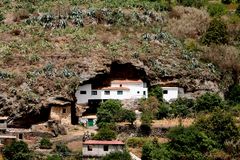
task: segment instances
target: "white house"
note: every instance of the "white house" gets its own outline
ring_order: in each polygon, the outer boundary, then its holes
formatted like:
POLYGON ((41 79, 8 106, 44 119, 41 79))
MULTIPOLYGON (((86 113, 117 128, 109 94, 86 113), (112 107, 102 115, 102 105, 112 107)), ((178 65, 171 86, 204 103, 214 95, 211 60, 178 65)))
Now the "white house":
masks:
POLYGON ((124 150, 124 143, 120 141, 115 140, 111 141, 105 141, 93 140, 89 140, 84 142, 83 143, 82 151, 83 155, 83 158, 97 158, 105 156, 105 155, 113 152, 122 151, 124 150))
POLYGON ((98 100, 117 99, 121 100, 128 99, 134 99, 147 98, 148 96, 148 89, 146 83, 141 80, 114 80, 112 81, 111 81, 110 85, 106 87, 97 88, 93 88, 91 84, 87 84, 80 86, 75 94, 77 101, 78 104, 84 104, 88 103, 89 100, 98 100))
POLYGON ((161 87, 163 90, 163 99, 168 102, 174 101, 175 100, 184 92, 182 88, 176 87, 161 87))

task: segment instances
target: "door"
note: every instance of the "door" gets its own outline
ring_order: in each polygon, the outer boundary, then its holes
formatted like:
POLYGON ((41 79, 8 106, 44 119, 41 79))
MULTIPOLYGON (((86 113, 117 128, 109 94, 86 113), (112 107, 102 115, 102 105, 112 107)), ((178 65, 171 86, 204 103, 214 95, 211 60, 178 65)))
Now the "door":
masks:
POLYGON ((88 119, 88 126, 91 127, 95 124, 94 123, 93 119, 88 119))

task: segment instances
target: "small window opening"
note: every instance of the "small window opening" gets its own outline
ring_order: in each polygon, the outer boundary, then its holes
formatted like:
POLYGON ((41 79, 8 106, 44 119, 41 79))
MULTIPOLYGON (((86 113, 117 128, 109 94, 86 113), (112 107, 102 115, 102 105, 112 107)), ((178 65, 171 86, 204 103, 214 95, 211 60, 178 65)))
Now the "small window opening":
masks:
POLYGON ((104 91, 105 96, 106 95, 110 95, 110 91, 104 91))
POLYGON ((143 95, 146 95, 146 91, 143 91, 143 95))
POLYGON ((92 95, 97 95, 97 91, 92 91, 92 95))
POLYGON ((87 92, 85 91, 80 91, 80 94, 87 94, 87 92))
POLYGON ((93 149, 92 145, 88 145, 88 151, 92 151, 93 150, 92 147, 93 149))
POLYGON ((137 91, 137 94, 140 94, 140 91, 137 91))
POLYGON ((163 90, 163 94, 168 94, 168 90, 163 90))
POLYGON ((104 151, 108 151, 109 148, 108 145, 104 145, 104 151))
POLYGON ((120 84, 120 87, 122 87, 122 84, 120 84))
POLYGON ((5 120, 0 120, 0 123, 5 123, 5 120))
POLYGON ((63 108, 62 113, 66 113, 66 108, 63 108))
POLYGON ((123 95, 123 91, 117 91, 117 95, 123 95))
POLYGON ((23 139, 23 133, 19 133, 19 139, 23 139))

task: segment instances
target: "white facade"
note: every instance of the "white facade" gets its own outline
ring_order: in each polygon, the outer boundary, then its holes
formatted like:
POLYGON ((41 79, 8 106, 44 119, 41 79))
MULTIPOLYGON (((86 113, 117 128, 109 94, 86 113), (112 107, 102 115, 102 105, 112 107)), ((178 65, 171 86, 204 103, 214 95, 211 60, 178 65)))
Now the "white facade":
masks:
POLYGON ((148 89, 145 83, 140 80, 132 81, 134 80, 113 80, 115 81, 111 81, 111 83, 109 87, 105 87, 98 89, 93 89, 91 84, 86 84, 79 87, 75 95, 77 98, 77 103, 79 104, 83 104, 88 103, 88 100, 98 100, 117 99, 121 100, 128 99, 134 99, 147 98, 148 96, 148 89))
POLYGON ((163 91, 163 98, 165 101, 170 102, 177 99, 181 93, 182 92, 183 92, 181 88, 177 87, 162 87, 163 91))
POLYGON ((122 142, 118 141, 100 141, 88 140, 90 141, 83 142, 83 147, 82 149, 83 157, 102 157, 110 153, 119 151, 123 151, 124 148, 124 144, 122 142), (115 143, 116 142, 118 143, 115 143))

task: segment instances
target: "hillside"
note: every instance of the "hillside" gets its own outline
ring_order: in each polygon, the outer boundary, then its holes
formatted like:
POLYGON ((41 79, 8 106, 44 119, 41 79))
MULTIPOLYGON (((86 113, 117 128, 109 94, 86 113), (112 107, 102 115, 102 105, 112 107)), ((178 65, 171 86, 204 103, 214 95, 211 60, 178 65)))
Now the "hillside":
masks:
MULTIPOLYGON (((48 106, 47 99, 51 97, 62 96, 74 102, 74 92, 77 86, 83 82, 101 74, 109 73, 113 62, 117 64, 129 64, 137 70, 142 70, 143 75, 151 85, 158 84, 162 82, 176 83, 193 97, 207 91, 217 92, 223 95, 231 85, 239 81, 239 39, 231 36, 227 44, 217 44, 209 46, 204 45, 201 41, 213 18, 203 7, 201 9, 179 6, 174 3, 154 1, 156 2, 133 0, 121 2, 116 0, 110 1, 106 0, 80 1, 74 0, 70 1, 64 0, 59 1, 47 0, 26 0, 22 1, 14 0, 2 0, 0 4, 0 16, 2 20, 0 27, 0 93, 0 98, 1 113, 16 118, 31 114, 38 114, 40 108, 48 106)), ((230 9, 229 14, 222 15, 221 19, 227 23, 228 34, 233 36, 240 26, 240 22, 230 9)), ((126 75, 132 72, 125 68, 126 75)))

